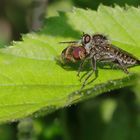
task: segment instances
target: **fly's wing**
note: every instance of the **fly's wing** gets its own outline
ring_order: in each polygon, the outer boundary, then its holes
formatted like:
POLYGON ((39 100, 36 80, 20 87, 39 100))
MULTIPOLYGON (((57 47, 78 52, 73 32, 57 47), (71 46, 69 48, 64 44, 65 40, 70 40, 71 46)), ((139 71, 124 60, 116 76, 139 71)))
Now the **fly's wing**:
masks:
POLYGON ((130 57, 135 59, 138 60, 137 58, 130 53, 112 44, 111 43, 111 47, 115 50, 117 51, 115 52, 119 52, 125 54, 130 57))

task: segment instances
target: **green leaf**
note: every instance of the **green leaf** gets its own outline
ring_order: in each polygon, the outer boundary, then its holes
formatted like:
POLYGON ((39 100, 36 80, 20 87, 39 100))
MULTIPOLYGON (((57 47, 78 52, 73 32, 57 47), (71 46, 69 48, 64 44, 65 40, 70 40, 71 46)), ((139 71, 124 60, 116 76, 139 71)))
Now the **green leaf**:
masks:
MULTIPOLYGON (((80 8, 74 8, 73 12, 68 12, 66 13, 60 12, 58 16, 46 19, 44 28, 40 32, 28 34, 23 36, 23 41, 14 43, 12 46, 0 49, 0 118, 0 122, 13 121, 27 116, 39 111, 41 112, 49 112, 59 108, 68 106, 76 102, 90 98, 110 90, 134 84, 135 74, 139 72, 140 66, 129 68, 130 74, 126 75, 123 71, 116 69, 108 69, 98 68, 98 76, 96 80, 87 85, 81 94, 78 93, 84 79, 83 78, 81 83, 76 75, 79 63, 68 65, 70 64, 62 65, 59 61, 59 57, 63 49, 68 46, 57 43, 63 41, 79 39, 81 36, 82 32, 89 33, 102 33, 108 35, 113 44, 129 52, 138 58, 140 58, 140 35, 139 37, 140 29, 139 27, 140 23, 140 10, 133 7, 129 7, 125 10, 117 6, 114 8, 100 6, 97 11, 78 9, 80 8)), ((85 74, 89 69, 85 68, 81 75, 85 74)), ((95 77, 94 74, 89 81, 95 77)), ((90 65, 86 66, 90 68, 90 65)))

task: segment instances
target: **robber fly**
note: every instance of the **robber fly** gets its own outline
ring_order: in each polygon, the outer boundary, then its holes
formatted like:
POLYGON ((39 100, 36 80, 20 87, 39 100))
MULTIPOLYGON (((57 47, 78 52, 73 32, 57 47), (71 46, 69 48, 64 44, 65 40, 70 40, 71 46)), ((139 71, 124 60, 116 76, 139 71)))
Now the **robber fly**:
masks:
POLYGON ((135 57, 129 53, 117 47, 110 43, 109 39, 105 36, 101 34, 97 34, 91 35, 87 34, 83 34, 82 38, 78 41, 64 42, 61 43, 71 43, 70 46, 69 46, 63 50, 61 55, 62 57, 62 59, 67 59, 68 61, 72 61, 74 62, 78 60, 82 60, 78 72, 78 77, 85 61, 85 60, 90 59, 92 68, 93 69, 91 73, 87 76, 82 86, 82 88, 85 86, 86 82, 90 77, 96 70, 96 62, 111 62, 115 64, 127 74, 129 73, 127 69, 129 67, 136 65, 140 65, 140 60, 139 60, 135 57))

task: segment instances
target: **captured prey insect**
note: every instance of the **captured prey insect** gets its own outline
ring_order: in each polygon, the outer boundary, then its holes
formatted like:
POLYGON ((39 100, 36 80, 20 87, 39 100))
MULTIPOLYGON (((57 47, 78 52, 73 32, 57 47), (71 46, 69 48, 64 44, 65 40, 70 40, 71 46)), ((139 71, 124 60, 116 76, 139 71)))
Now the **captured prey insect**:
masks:
POLYGON ((140 60, 139 60, 131 54, 117 47, 110 43, 109 39, 105 36, 101 34, 97 34, 91 35, 87 34, 83 34, 82 38, 78 41, 64 42, 61 43, 70 43, 70 46, 69 46, 63 50, 61 55, 63 60, 64 59, 65 59, 69 61, 73 61, 74 62, 78 60, 82 60, 82 61, 79 68, 78 75, 79 76, 81 70, 85 61, 85 60, 90 59, 92 68, 92 72, 87 76, 82 86, 82 88, 85 86, 86 82, 94 72, 95 71, 97 70, 96 62, 110 62, 116 65, 121 69, 127 74, 129 73, 127 68, 136 65, 140 65, 140 60))
POLYGON ((85 59, 86 55, 86 51, 84 47, 82 45, 78 44, 71 44, 71 45, 64 49, 61 54, 62 59, 68 61, 76 62, 76 61, 85 59))

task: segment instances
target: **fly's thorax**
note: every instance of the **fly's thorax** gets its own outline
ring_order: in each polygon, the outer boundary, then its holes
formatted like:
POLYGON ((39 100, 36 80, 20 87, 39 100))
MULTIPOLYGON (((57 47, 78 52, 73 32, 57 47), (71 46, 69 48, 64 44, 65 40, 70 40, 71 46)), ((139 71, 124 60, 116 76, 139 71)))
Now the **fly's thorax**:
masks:
POLYGON ((91 43, 86 44, 84 47, 86 51, 87 54, 90 58, 96 54, 98 54, 102 53, 104 48, 102 47, 104 46, 99 45, 99 46, 94 44, 94 42, 89 42, 91 43))
POLYGON ((94 34, 92 37, 92 41, 96 47, 97 46, 103 45, 109 43, 109 41, 107 37, 101 34, 94 34))

